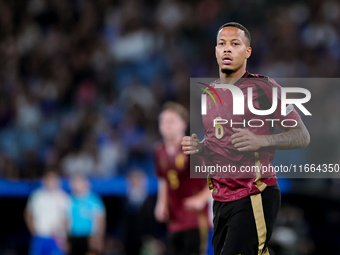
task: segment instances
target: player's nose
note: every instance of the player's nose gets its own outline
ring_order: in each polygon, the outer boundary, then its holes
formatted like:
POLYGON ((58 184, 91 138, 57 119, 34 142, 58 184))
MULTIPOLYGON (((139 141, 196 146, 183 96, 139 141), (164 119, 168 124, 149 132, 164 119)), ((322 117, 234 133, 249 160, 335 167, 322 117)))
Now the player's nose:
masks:
POLYGON ((226 44, 224 48, 224 53, 231 53, 232 51, 231 52, 232 49, 230 44, 226 44))

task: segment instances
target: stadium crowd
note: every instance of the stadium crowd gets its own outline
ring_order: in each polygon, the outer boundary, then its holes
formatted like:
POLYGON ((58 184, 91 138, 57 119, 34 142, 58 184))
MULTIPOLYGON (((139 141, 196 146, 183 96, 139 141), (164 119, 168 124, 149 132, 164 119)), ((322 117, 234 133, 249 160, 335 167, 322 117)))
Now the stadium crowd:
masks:
MULTIPOLYGON (((217 28, 227 20, 238 20, 251 30, 253 54, 249 63, 249 72, 266 74, 271 77, 339 77, 340 41, 340 4, 335 1, 274 1, 261 1, 244 4, 241 0, 228 2, 213 0, 191 1, 118 1, 102 0, 98 1, 38 0, 16 0, 12 1, 1 1, 0 30, 1 85, 0 102, 0 119, 1 177, 13 179, 40 177, 45 168, 61 168, 61 175, 68 176, 75 172, 93 176, 112 176, 125 173, 133 165, 141 166, 148 174, 152 174, 152 157, 153 143, 159 139, 156 121, 159 108, 166 100, 173 100, 188 106, 189 77, 217 77, 214 55, 214 40, 217 28)), ((313 94, 314 102, 323 102, 324 107, 315 107, 313 114, 319 110, 338 111, 339 89, 325 90, 320 89, 313 94)), ((340 114, 329 115, 324 113, 322 123, 338 123, 340 114)), ((326 146, 337 146, 339 139, 329 140, 326 146)), ((339 152, 335 151, 327 157, 333 158, 339 152)), ((310 125, 310 129, 319 129, 318 125, 310 125)))
MULTIPOLYGON (((171 99, 189 108, 190 77, 218 77, 214 52, 216 32, 220 25, 228 21, 237 21, 246 26, 251 33, 253 53, 248 64, 248 72, 264 74, 274 78, 335 78, 340 76, 340 2, 328 0, 317 1, 267 0, 260 1, 178 0, 92 0, 0 0, 0 178, 33 180, 39 178, 48 170, 57 170, 61 176, 68 177, 78 174, 93 177, 127 176, 131 169, 140 168, 148 175, 154 175, 153 160, 154 143, 159 140, 157 117, 162 104, 171 99)), ((317 123, 308 118, 304 120, 311 134, 313 144, 307 150, 287 153, 300 162, 317 163, 339 163, 340 139, 338 128, 340 121, 340 88, 335 86, 326 87, 312 86, 313 105, 311 111, 318 119, 317 123)), ((293 220, 303 222, 300 208, 294 208, 289 212, 283 210, 280 223, 284 224, 286 218, 293 214, 293 220)), ((332 187, 338 192, 337 181, 321 180, 311 180, 313 184, 332 187)), ((309 254, 313 249, 312 240, 306 240, 310 251, 301 254, 309 254)), ((308 181, 299 179, 298 184, 308 186, 308 181)), ((303 233, 296 233, 296 238, 307 234, 303 233)))

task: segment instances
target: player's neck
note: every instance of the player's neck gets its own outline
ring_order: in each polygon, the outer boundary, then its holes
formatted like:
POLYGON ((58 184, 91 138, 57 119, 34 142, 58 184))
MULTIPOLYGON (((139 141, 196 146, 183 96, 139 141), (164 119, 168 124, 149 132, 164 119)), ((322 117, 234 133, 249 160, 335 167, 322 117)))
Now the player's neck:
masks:
POLYGON ((181 143, 182 138, 184 135, 183 136, 179 136, 166 139, 164 139, 164 142, 166 150, 169 153, 167 154, 172 154, 177 153, 177 151, 181 143))
POLYGON ((235 72, 229 74, 222 72, 222 71, 220 68, 219 74, 221 83, 226 84, 233 84, 238 80, 241 78, 242 78, 246 71, 246 66, 242 67, 235 72))

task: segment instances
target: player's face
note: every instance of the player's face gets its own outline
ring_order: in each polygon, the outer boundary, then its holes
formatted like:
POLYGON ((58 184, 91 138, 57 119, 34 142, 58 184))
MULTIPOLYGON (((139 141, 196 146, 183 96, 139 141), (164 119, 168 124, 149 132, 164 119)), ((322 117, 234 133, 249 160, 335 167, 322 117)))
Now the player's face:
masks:
POLYGON ((159 126, 160 132, 164 139, 170 139, 176 137, 180 135, 181 137, 185 132, 186 128, 186 124, 185 123, 182 119, 177 112, 170 110, 166 110, 160 115, 159 122, 159 126))
POLYGON ((217 61, 221 71, 223 73, 229 74, 234 73, 241 69, 245 71, 246 63, 247 58, 249 58, 251 53, 251 48, 248 46, 249 42, 245 36, 244 31, 239 29, 235 27, 225 27, 219 31, 217 38, 216 55, 217 61))

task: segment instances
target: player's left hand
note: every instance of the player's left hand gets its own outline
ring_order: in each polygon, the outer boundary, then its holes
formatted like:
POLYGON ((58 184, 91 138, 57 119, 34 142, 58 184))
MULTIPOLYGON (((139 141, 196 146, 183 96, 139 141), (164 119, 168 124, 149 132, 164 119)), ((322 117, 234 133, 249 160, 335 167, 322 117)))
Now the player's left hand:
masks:
POLYGON ((184 200, 184 206, 187 210, 200 211, 204 208, 207 203, 207 201, 199 196, 192 196, 185 199, 184 200))
POLYGON ((232 140, 232 144, 236 147, 238 151, 255 151, 262 147, 264 147, 264 141, 265 137, 260 135, 257 135, 253 133, 247 129, 239 128, 232 128, 235 133, 231 136, 232 140))

